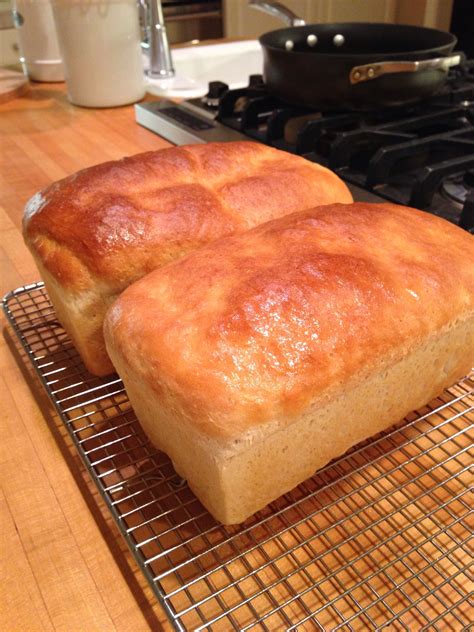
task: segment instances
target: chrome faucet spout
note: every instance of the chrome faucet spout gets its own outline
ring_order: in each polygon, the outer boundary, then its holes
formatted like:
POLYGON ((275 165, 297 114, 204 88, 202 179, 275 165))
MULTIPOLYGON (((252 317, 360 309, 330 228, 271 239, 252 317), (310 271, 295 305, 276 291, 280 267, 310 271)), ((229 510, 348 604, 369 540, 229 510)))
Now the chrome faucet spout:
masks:
POLYGON ((251 7, 274 16, 282 20, 289 26, 295 27, 298 26, 303 26, 306 24, 305 20, 299 17, 292 11, 289 8, 278 2, 263 0, 249 0, 248 4, 251 7))
POLYGON ((148 49, 149 53, 149 67, 147 71, 148 76, 152 78, 165 78, 174 76, 175 72, 173 66, 171 53, 169 45, 161 0, 147 0, 147 7, 146 16, 149 41, 148 49))

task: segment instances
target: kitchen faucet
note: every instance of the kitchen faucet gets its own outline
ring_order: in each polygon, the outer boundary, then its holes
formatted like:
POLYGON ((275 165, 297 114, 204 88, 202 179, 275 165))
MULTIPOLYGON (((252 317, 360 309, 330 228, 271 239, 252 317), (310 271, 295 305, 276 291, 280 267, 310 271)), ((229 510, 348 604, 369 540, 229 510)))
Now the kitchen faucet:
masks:
POLYGON ((252 8, 257 9, 274 16, 284 21, 287 25, 292 27, 303 26, 306 24, 304 20, 298 17, 288 8, 281 3, 264 0, 249 0, 248 5, 252 8))
MULTIPOLYGON (((149 59, 149 66, 146 72, 150 78, 156 79, 173 77, 175 73, 169 45, 161 0, 138 0, 145 26, 146 40, 145 46, 148 51, 149 59)), ((289 9, 278 2, 263 0, 249 0, 249 6, 280 18, 291 26, 303 26, 306 22, 297 16, 289 9)))
POLYGON ((148 51, 149 59, 149 66, 146 72, 149 77, 156 79, 173 77, 175 73, 172 60, 164 18, 162 4, 161 0, 139 0, 139 6, 141 11, 145 29, 145 46, 148 51))

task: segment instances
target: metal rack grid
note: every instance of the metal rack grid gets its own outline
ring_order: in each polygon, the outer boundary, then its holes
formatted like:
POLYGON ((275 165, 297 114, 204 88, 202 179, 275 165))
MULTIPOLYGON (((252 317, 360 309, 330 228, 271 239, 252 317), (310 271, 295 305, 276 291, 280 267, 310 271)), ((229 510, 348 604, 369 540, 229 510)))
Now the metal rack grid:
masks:
POLYGON ((4 310, 137 562, 177 630, 382 630, 466 630, 471 622, 473 573, 471 560, 468 498, 472 461, 473 377, 464 380, 390 430, 360 444, 238 527, 225 527, 215 522, 174 471, 168 458, 153 448, 141 430, 118 377, 99 378, 89 375, 58 321, 42 282, 13 291, 4 298, 4 310))

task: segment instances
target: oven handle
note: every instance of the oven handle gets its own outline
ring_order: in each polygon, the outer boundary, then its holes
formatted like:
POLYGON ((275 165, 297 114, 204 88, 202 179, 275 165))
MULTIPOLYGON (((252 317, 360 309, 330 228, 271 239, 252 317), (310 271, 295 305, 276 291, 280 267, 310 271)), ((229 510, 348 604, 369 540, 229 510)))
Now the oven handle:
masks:
POLYGON ((381 62, 357 66, 353 67, 350 72, 349 77, 351 84, 355 84, 373 80, 384 74, 394 74, 404 72, 421 72, 428 69, 447 71, 451 67, 459 64, 461 60, 461 54, 454 54, 449 56, 417 61, 393 61, 381 62))
POLYGON ((177 14, 167 15, 165 20, 169 23, 172 22, 183 21, 191 19, 202 19, 207 18, 222 17, 222 11, 215 9, 217 10, 211 10, 198 12, 177 14))

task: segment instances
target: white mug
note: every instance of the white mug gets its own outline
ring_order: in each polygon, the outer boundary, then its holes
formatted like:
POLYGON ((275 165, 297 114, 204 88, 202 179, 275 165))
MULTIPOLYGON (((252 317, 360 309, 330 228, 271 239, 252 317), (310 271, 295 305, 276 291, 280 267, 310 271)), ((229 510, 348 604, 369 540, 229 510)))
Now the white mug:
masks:
POLYGON ((56 33, 53 14, 50 0, 14 0, 13 7, 15 14, 15 25, 17 29, 20 48, 21 60, 24 66, 25 71, 29 78, 35 81, 42 81, 49 82, 64 81, 64 71, 56 33))
POLYGON ((136 0, 52 0, 55 23, 65 67, 65 74, 69 101, 77 105, 91 107, 110 107, 128 104, 140 100, 145 95, 140 33, 137 4, 136 0))

